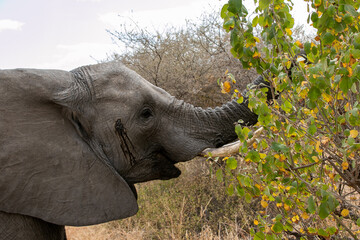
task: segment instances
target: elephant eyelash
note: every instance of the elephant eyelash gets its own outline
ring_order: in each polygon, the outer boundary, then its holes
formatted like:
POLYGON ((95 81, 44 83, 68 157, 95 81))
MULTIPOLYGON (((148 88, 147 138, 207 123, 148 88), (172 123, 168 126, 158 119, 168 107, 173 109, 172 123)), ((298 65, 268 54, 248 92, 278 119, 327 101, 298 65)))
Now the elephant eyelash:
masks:
POLYGON ((141 113, 140 116, 141 118, 146 119, 147 119, 153 116, 152 110, 149 108, 144 108, 141 113))

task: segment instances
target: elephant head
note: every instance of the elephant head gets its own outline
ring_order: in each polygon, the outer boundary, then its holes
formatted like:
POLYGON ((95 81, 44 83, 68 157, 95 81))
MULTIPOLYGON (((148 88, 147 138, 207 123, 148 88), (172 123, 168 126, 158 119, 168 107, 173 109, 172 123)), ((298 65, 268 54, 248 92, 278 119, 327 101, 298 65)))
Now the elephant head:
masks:
MULTIPOLYGON (((88 225, 128 217, 135 214, 138 209, 134 184, 157 179, 170 179, 180 176, 176 163, 190 160, 206 147, 218 147, 235 139, 234 123, 241 119, 247 124, 257 123, 257 116, 248 109, 246 103, 239 104, 233 101, 214 109, 202 109, 174 98, 162 89, 154 86, 117 61, 89 66, 81 67, 72 71, 21 69, 0 71, 0 211, 33 216, 58 225, 88 225)), ((254 83, 264 83, 259 77, 254 83)))

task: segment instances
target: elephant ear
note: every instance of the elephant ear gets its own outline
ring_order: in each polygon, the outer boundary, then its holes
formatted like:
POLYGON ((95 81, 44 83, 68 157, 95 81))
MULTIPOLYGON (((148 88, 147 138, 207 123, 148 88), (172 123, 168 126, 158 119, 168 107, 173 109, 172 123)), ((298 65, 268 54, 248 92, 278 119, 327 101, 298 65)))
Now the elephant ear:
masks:
POLYGON ((55 224, 79 226, 94 224, 128 217, 134 215, 138 209, 135 196, 130 187, 111 165, 106 163, 95 155, 87 143, 79 136, 78 131, 63 113, 64 107, 53 101, 55 94, 70 88, 75 78, 73 74, 65 71, 45 70, 6 70, 0 71, 0 211, 15 213, 36 217, 55 224))

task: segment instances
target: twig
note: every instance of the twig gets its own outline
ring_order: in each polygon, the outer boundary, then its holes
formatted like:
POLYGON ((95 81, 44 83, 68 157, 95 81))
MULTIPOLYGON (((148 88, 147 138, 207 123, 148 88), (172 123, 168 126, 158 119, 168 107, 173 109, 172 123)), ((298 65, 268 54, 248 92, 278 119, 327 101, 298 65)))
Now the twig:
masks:
MULTIPOLYGON (((231 143, 223 146, 219 148, 208 148, 202 151, 199 155, 205 157, 209 156, 210 155, 213 157, 225 157, 230 155, 235 154, 239 152, 239 149, 242 144, 240 141, 236 141, 236 142, 231 143)), ((263 126, 255 131, 252 138, 246 141, 247 145, 250 145, 255 142, 255 141, 260 135, 264 129, 263 126)))

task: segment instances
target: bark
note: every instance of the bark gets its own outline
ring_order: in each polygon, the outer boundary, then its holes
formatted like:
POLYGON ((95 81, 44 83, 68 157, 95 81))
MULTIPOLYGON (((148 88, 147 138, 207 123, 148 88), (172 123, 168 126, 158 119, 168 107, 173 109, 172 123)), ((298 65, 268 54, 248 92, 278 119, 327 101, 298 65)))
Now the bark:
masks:
MULTIPOLYGON (((208 157, 208 156, 217 157, 224 157, 232 155, 239 153, 239 149, 242 144, 239 140, 238 141, 227 144, 219 148, 208 148, 203 151, 199 154, 199 156, 208 157)), ((263 126, 255 131, 253 136, 252 138, 247 140, 247 146, 248 146, 252 145, 255 141, 261 134, 263 131, 263 126)))

